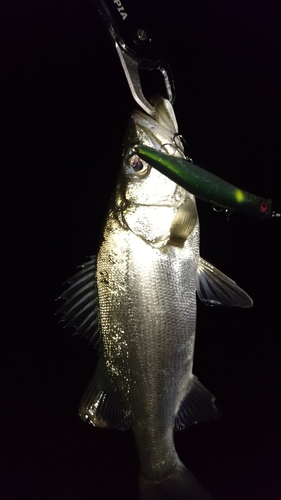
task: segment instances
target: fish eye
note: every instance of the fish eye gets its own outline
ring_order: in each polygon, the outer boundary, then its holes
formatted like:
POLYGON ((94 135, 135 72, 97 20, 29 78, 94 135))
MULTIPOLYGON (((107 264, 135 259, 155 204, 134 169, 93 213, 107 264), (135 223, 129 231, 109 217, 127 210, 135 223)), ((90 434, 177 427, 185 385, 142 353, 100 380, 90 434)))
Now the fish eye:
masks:
POLYGON ((138 155, 134 154, 128 159, 128 162, 125 168, 127 174, 134 174, 141 175, 146 174, 149 168, 149 165, 144 161, 140 159, 138 155))
POLYGON ((135 157, 131 163, 131 165, 136 173, 137 172, 138 172, 142 170, 144 166, 142 161, 137 157, 135 157))

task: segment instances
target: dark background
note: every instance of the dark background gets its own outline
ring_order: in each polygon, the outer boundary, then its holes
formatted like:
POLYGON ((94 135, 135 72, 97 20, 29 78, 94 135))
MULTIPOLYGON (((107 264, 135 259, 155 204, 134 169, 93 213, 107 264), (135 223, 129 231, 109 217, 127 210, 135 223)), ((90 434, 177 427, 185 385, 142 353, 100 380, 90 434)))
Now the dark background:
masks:
MULTIPOLYGON (((2 267, 2 380, 4 384, 1 415, 5 417, 1 429, 4 447, 1 453, 1 490, 3 499, 138 499, 138 459, 131 433, 102 430, 85 425, 78 417, 79 400, 94 370, 96 357, 84 340, 71 337, 71 332, 57 324, 55 298, 64 289, 61 283, 75 272, 75 267, 97 251, 101 228, 120 163, 122 139, 130 112, 135 107, 116 53, 92 2, 88 0, 10 1, 2 4, 2 105, 3 115, 1 140, 4 147, 2 165, 2 267)), ((259 221, 233 213, 227 223, 222 213, 215 213, 210 205, 199 202, 202 256, 231 277, 253 297, 254 307, 250 310, 223 309, 209 310, 199 304, 194 372, 217 399, 217 405, 223 415, 220 421, 188 429, 175 437, 180 458, 218 500, 276 500, 280 498, 281 433, 280 428, 280 220, 259 221)), ((180 129, 188 144, 187 152, 195 162, 245 190, 274 200, 274 210, 280 211, 280 166, 281 8, 275 0, 197 1, 153 1, 141 3, 146 16, 153 20, 160 42, 173 70, 177 92, 175 110, 180 129)))

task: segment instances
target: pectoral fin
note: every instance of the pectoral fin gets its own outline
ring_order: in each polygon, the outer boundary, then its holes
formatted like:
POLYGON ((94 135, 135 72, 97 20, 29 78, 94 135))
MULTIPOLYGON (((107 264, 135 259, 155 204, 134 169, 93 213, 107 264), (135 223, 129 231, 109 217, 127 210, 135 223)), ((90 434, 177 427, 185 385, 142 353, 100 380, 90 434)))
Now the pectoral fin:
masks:
POLYGON ((90 343, 95 347, 100 347, 100 333, 98 307, 98 295, 96 283, 96 257, 93 257, 90 261, 79 267, 83 268, 75 275, 66 282, 70 285, 58 299, 65 299, 64 303, 56 313, 64 313, 59 322, 66 322, 67 326, 71 326, 75 327, 74 335, 79 335, 90 339, 90 343))
POLYGON ((245 308, 252 307, 253 302, 249 295, 243 290, 232 280, 209 263, 204 260, 200 256, 197 272, 197 280, 196 287, 198 296, 201 301, 207 305, 212 306, 222 305, 225 306, 233 306, 245 308))
POLYGON ((123 430, 127 429, 131 426, 128 421, 128 417, 121 404, 110 380, 103 355, 101 354, 98 361, 98 365, 96 371, 83 396, 80 404, 79 413, 82 419, 98 427, 105 427, 123 430))
POLYGON ((175 246, 183 247, 186 241, 194 227, 198 219, 196 207, 194 200, 191 198, 187 198, 186 200, 177 211, 172 223, 170 230, 170 239, 168 243, 175 246))

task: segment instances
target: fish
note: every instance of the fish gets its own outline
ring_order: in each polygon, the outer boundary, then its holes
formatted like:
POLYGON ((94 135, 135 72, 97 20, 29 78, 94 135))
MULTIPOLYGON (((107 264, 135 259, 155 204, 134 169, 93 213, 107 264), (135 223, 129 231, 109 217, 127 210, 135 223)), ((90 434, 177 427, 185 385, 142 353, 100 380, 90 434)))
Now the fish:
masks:
POLYGON ((194 196, 144 161, 135 152, 135 145, 142 144, 174 156, 184 157, 184 150, 174 111, 170 102, 159 95, 152 98, 156 116, 150 116, 137 109, 131 115, 124 141, 120 172, 108 212, 98 255, 90 258, 68 282, 68 287, 60 297, 66 300, 60 310, 64 314, 61 320, 76 328, 74 333, 88 338, 99 354, 97 368, 82 398, 79 411, 81 418, 94 426, 123 430, 132 428, 140 463, 139 489, 141 500, 210 500, 212 497, 180 460, 174 446, 174 430, 181 430, 190 425, 218 418, 220 414, 214 403, 215 399, 192 372, 196 325, 196 293, 201 301, 210 306, 221 305, 243 307, 252 307, 252 299, 228 277, 202 258, 199 252, 199 220, 194 196))

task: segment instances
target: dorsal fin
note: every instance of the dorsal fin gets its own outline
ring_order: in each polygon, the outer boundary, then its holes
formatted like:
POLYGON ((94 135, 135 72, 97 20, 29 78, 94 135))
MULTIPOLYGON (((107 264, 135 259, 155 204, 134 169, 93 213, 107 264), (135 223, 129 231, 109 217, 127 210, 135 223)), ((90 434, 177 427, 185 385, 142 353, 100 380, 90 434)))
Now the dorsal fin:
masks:
POLYGON ((97 369, 84 394, 80 404, 79 413, 82 419, 98 427, 105 427, 114 428, 120 430, 124 430, 130 428, 129 419, 129 412, 125 412, 112 385, 106 366, 103 355, 101 352, 98 362, 97 369))
POLYGON ((193 374, 189 384, 188 392, 182 401, 175 419, 175 425, 174 423, 175 430, 181 430, 190 425, 216 419, 220 417, 220 413, 214 404, 215 398, 200 382, 193 374))
POLYGON ((251 297, 232 280, 212 265, 200 257, 197 272, 197 280, 196 287, 198 296, 201 301, 207 305, 214 306, 220 305, 225 306, 233 306, 245 308, 252 307, 253 303, 251 297))
POLYGON ((65 299, 64 303, 56 313, 64 313, 59 322, 66 322, 68 326, 73 326, 75 329, 74 335, 79 335, 83 337, 89 338, 91 344, 95 347, 100 347, 100 336, 99 313, 98 292, 96 282, 96 259, 95 255, 90 261, 80 266, 82 269, 66 282, 70 285, 62 294, 58 299, 65 299))

